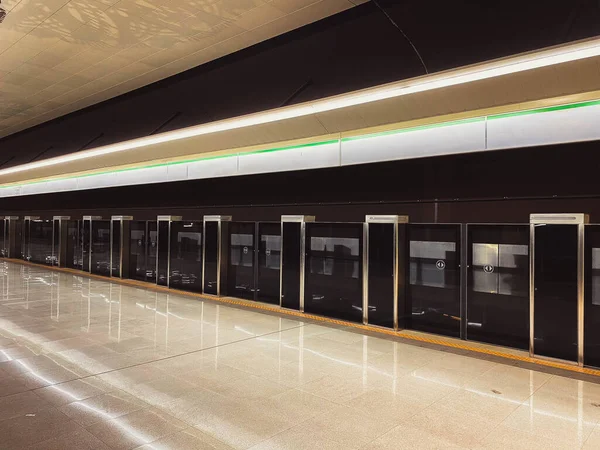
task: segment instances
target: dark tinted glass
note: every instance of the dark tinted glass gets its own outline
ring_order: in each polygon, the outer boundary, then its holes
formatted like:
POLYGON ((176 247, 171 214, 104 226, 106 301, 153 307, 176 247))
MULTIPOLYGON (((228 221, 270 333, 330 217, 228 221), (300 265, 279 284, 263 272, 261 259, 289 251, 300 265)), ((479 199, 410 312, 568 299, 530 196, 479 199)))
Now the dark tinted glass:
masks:
POLYGON ((535 225, 534 295, 534 350, 535 354, 573 361, 577 360, 577 271, 578 227, 574 225, 535 225))
POLYGON ((407 301, 407 311, 406 324, 407 328, 452 336, 460 337, 460 273, 459 269, 460 257, 460 225, 430 224, 410 224, 409 229, 409 268, 410 272, 407 301))
POLYGON ((158 253, 157 254, 158 244, 158 228, 157 221, 148 221, 147 224, 148 235, 147 242, 146 273, 146 280, 149 282, 156 283, 156 272, 158 253))
POLYGON ((228 276, 227 280, 228 284, 228 294, 232 296, 255 300, 255 223, 230 222, 229 227, 229 259, 228 276))
POLYGON ((91 273, 107 276, 110 276, 110 221, 106 220, 94 220, 92 223, 92 233, 91 238, 92 244, 91 273))
POLYGON ((300 274, 301 244, 301 224, 292 222, 283 222, 283 229, 282 252, 282 267, 283 269, 281 278, 282 286, 282 306, 288 308, 298 310, 300 303, 300 274))
POLYGON ((600 286, 600 226, 596 225, 587 225, 585 233, 585 289, 584 332, 584 363, 589 366, 600 367, 600 325, 600 286))
POLYGON ((158 238, 157 261, 157 284, 165 286, 168 284, 167 275, 168 277, 169 249, 169 229, 170 225, 168 221, 158 221, 158 238))
POLYGON ((82 265, 83 271, 88 272, 90 271, 90 252, 91 230, 91 221, 87 220, 83 220, 82 224, 83 224, 81 236, 82 250, 82 265))
POLYGON ((368 296, 369 300, 368 323, 392 328, 394 324, 394 264, 395 260, 394 237, 394 224, 384 223, 369 223, 368 228, 368 296))
POLYGON ((197 292, 201 292, 202 288, 202 222, 173 222, 171 225, 171 247, 170 251, 171 255, 170 274, 170 287, 197 292))
POLYGON ((258 247, 257 290, 256 300, 264 302, 279 305, 280 301, 280 269, 281 247, 281 223, 259 223, 258 247))
POLYGON ((74 220, 69 220, 67 223, 67 235, 66 252, 67 252, 65 260, 67 268, 80 268, 79 264, 80 256, 81 258, 78 238, 79 232, 78 221, 74 220))
POLYGON ((0 256, 5 257, 7 256, 7 252, 6 233, 6 220, 0 219, 0 226, 1 230, 0 237, 0 256))
POLYGON ((306 261, 307 265, 305 279, 305 311, 309 312, 356 322, 362 322, 362 242, 363 224, 315 223, 306 224, 306 261))
POLYGON ((146 259, 148 242, 147 235, 147 222, 143 221, 132 221, 130 225, 130 237, 129 276, 133 279, 142 281, 146 281, 147 263, 146 259))
POLYGON ((61 232, 60 228, 61 220, 53 220, 53 249, 52 264, 57 266, 59 263, 59 256, 60 236, 60 232, 61 232))
MULTIPOLYGON (((11 255, 12 258, 18 258, 22 255, 21 250, 22 240, 23 220, 15 220, 14 235, 11 239, 14 239, 14 247, 13 252, 11 255)), ((12 240, 11 243, 12 246, 12 240)))
POLYGON ((112 255, 111 259, 112 263, 111 270, 111 276, 116 277, 120 277, 121 239, 121 221, 115 220, 111 222, 111 229, 112 227, 111 239, 112 243, 111 247, 112 255))
POLYGON ((51 265, 53 252, 52 244, 53 232, 53 222, 50 220, 31 220, 29 226, 30 233, 29 250, 29 260, 36 263, 51 265))
POLYGON ((25 219, 22 223, 22 237, 21 254, 21 258, 28 261, 29 251, 29 244, 30 236, 29 232, 30 226, 30 221, 25 219))
POLYGON ((218 291, 217 280, 218 258, 218 222, 214 221, 207 221, 205 224, 205 257, 204 292, 210 294, 216 295, 218 291))
POLYGON ((529 225, 468 225, 468 232, 467 339, 524 349, 529 349, 529 225))

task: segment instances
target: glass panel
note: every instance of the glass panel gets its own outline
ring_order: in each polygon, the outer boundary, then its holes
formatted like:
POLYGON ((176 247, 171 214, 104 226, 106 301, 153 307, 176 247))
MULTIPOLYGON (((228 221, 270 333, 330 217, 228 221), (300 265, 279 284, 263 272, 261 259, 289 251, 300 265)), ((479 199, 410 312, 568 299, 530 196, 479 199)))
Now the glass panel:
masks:
POLYGON ((362 322, 362 240, 363 224, 312 223, 306 225, 306 251, 307 265, 305 279, 305 311, 309 312, 356 322, 362 322))
POLYGON ((91 256, 91 272, 95 274, 106 276, 110 276, 110 221, 106 220, 94 220, 92 223, 92 228, 91 241, 92 245, 91 256))
POLYGON ((300 270, 301 248, 301 223, 283 222, 283 235, 282 264, 283 270, 281 278, 282 286, 282 306, 291 309, 299 310, 300 302, 300 270))
POLYGON ((146 265, 146 281, 156 283, 156 270, 158 254, 157 255, 158 243, 158 228, 157 221, 148 221, 147 224, 148 233, 146 265))
POLYGON ((131 278, 142 281, 146 281, 147 261, 146 263, 147 239, 147 222, 143 221, 132 221, 130 225, 130 239, 129 274, 131 278))
POLYGON ((50 220, 32 220, 30 223, 30 233, 29 256, 29 260, 32 262, 51 265, 52 263, 52 252, 53 222, 50 220))
POLYGON ((254 263, 255 253, 254 243, 255 227, 255 223, 230 222, 229 227, 229 256, 228 279, 228 294, 237 297, 255 300, 255 267, 254 263))
POLYGON ((524 349, 529 349, 529 225, 468 225, 469 247, 467 309, 467 339, 524 349))
POLYGON ((78 236, 79 232, 78 221, 73 220, 69 220, 67 224, 67 240, 66 249, 67 253, 66 258, 66 266, 69 268, 80 268, 80 260, 81 256, 80 252, 81 250, 79 244, 78 236))
POLYGON ((111 222, 112 232, 111 236, 112 244, 112 259, 111 276, 116 277, 120 277, 121 241, 121 221, 115 220, 111 222))
POLYGON ((369 223, 368 228, 369 237, 368 252, 368 287, 369 309, 368 313, 369 323, 387 327, 394 327, 394 264, 395 260, 394 235, 395 224, 385 223, 369 223))
POLYGON ((281 223, 259 223, 259 237, 257 285, 257 293, 256 300, 264 302, 279 305, 280 301, 280 269, 281 247, 281 223))
POLYGON ((534 354, 576 361, 578 352, 577 341, 577 271, 578 229, 577 225, 535 225, 534 298, 534 354))
POLYGON ((207 221, 205 224, 205 247, 204 276, 205 280, 204 287, 204 292, 210 294, 217 295, 218 291, 217 279, 218 263, 219 263, 218 258, 219 223, 215 221, 207 221))
POLYGON ((7 252, 6 231, 6 227, 7 221, 3 218, 0 222, 1 233, 0 236, 1 241, 0 242, 0 256, 5 257, 7 256, 7 252))
POLYGON ((87 220, 83 220, 83 225, 81 237, 82 249, 82 265, 83 271, 88 272, 90 271, 90 251, 91 229, 91 221, 87 220))
POLYGON ((53 220, 53 242, 52 261, 52 265, 59 266, 59 257, 60 235, 60 226, 61 220, 53 220))
POLYGON ((584 329, 584 364, 590 366, 600 367, 600 327, 597 325, 600 324, 600 226, 594 225, 587 225, 585 232, 585 261, 584 268, 585 272, 584 329))
POLYGON ((460 336, 460 272, 459 268, 460 258, 459 252, 460 246, 460 225, 430 224, 410 224, 409 229, 409 266, 410 273, 408 290, 406 327, 412 329, 457 337, 460 336))
POLYGON ((23 220, 16 220, 14 226, 14 235, 11 240, 11 246, 14 241, 14 248, 12 249, 13 253, 11 255, 12 258, 19 258, 21 255, 22 234, 23 224, 22 226, 23 220))
POLYGON ((170 225, 169 221, 158 221, 158 236, 157 265, 157 284, 165 286, 169 283, 167 283, 169 256, 169 231, 170 225))
POLYGON ((171 242, 170 287, 197 292, 201 292, 202 288, 202 222, 173 222, 171 225, 171 242))
POLYGON ((29 232, 30 222, 29 220, 23 220, 22 225, 22 237, 21 254, 21 258, 25 260, 29 260, 28 255, 29 257, 29 244, 30 236, 29 232))

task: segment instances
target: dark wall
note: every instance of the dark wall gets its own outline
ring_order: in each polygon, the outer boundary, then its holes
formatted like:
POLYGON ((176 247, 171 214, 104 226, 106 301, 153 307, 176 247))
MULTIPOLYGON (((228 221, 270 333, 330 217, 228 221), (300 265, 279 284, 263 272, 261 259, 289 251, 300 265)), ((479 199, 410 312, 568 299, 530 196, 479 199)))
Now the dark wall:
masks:
POLYGON ((365 214, 408 214, 414 222, 527 222, 530 213, 555 212, 585 212, 600 221, 600 186, 597 175, 600 171, 600 142, 582 143, 477 153, 336 168, 125 187, 0 199, 0 210, 2 214, 51 216, 58 213, 77 217, 88 214, 108 217, 113 214, 133 215, 138 219, 154 219, 159 214, 183 215, 186 219, 201 219, 204 214, 232 214, 236 220, 278 220, 282 214, 314 214, 322 221, 363 221, 365 214))
MULTIPOLYGON (((295 103, 420 75, 425 72, 412 49, 402 35, 371 1, 356 8, 130 93, 0 140, 0 168, 107 144, 150 134, 174 117, 161 131, 173 129, 281 106, 285 103, 295 103)), ((596 35, 600 21, 600 6, 598 0, 586 0, 551 2, 541 0, 489 2, 457 0, 451 2, 414 0, 394 1, 378 0, 418 48, 430 72, 434 72, 596 35)))

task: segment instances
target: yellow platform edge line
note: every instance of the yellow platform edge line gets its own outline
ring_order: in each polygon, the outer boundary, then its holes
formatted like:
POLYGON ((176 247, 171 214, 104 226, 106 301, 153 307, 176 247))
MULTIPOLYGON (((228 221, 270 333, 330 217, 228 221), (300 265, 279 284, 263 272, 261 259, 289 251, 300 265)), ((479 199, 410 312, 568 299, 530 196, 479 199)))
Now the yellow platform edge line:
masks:
POLYGON ((303 318, 330 324, 339 325, 373 333, 386 335, 426 343, 498 357, 505 359, 533 364, 587 375, 600 376, 600 370, 563 363, 555 361, 533 358, 505 352, 483 348, 468 344, 467 341, 451 342, 441 338, 417 335, 400 330, 400 331, 345 321, 283 308, 273 307, 266 304, 227 297, 221 297, 180 290, 136 280, 108 277, 80 271, 76 269, 47 266, 18 259, 4 258, 5 261, 23 265, 55 271, 98 280, 112 282, 123 285, 147 290, 196 298, 253 309, 266 311, 282 315, 303 318))

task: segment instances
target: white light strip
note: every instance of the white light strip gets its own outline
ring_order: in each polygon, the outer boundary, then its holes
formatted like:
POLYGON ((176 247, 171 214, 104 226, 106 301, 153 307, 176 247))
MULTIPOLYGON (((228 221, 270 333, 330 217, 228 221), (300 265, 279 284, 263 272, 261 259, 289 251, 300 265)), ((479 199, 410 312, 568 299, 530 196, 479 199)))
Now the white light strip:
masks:
POLYGON ((472 66, 394 83, 306 103, 195 126, 147 137, 135 139, 62 156, 48 159, 0 170, 0 176, 32 170, 138 148, 203 135, 270 123, 387 99, 420 92, 443 88, 525 71, 593 57, 600 56, 600 39, 593 39, 472 66))

